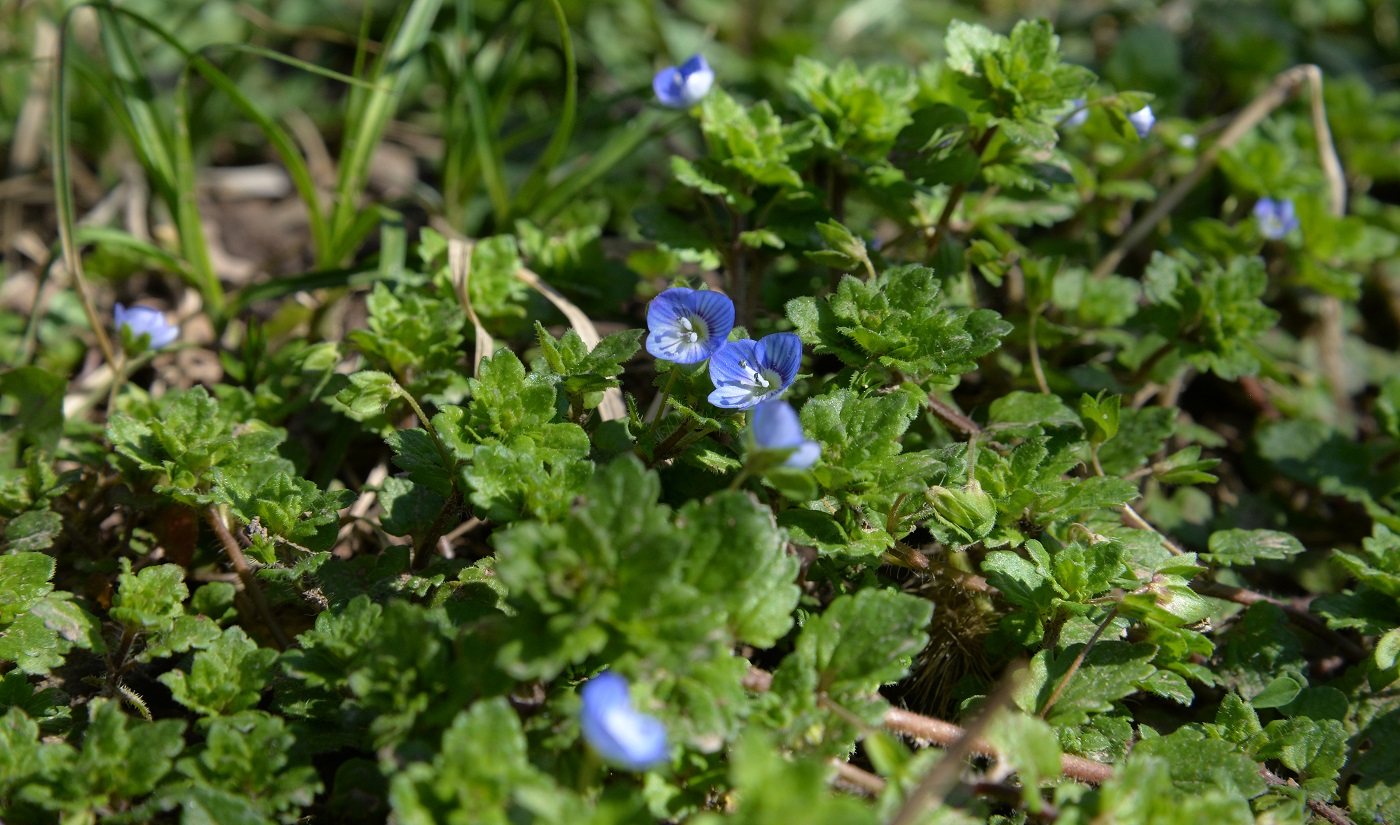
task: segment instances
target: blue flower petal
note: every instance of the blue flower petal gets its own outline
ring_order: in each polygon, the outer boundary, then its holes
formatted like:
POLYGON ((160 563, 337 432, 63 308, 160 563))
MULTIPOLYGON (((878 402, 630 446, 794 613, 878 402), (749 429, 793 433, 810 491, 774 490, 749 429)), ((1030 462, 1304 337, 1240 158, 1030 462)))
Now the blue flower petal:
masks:
POLYGON ((756 396, 750 389, 733 384, 718 387, 708 395, 708 400, 713 406, 729 409, 748 409, 762 400, 762 396, 756 396))
POLYGON ((764 365, 778 373, 782 380, 782 389, 786 389, 795 380, 801 362, 802 352, 802 344, 800 339, 795 333, 783 332, 769 335, 760 340, 758 357, 764 365))
POLYGON ((1128 119, 1135 130, 1140 139, 1145 139, 1155 123, 1155 116, 1150 105, 1145 106, 1141 109, 1128 115, 1128 119))
POLYGON ((713 75, 713 71, 703 56, 698 53, 690 58, 680 66, 680 71, 682 75, 689 76, 699 73, 708 73, 713 75))
POLYGON ((819 460, 821 453, 821 445, 817 442, 810 440, 804 440, 793 453, 784 463, 787 466, 799 469, 807 469, 819 460))
POLYGON ((734 308, 730 299, 718 293, 676 287, 664 291, 653 300, 648 310, 648 322, 649 334, 646 341, 646 350, 655 357, 685 364, 698 363, 708 358, 723 344, 733 325, 734 308))
POLYGON ((1254 206, 1253 213, 1258 223, 1260 234, 1271 240, 1281 240, 1299 227, 1296 209, 1291 199, 1276 200, 1268 197, 1263 197, 1254 206))
POLYGON ((709 370, 712 382, 717 388, 727 385, 739 384, 747 378, 747 373, 740 363, 754 364, 756 360, 757 343, 749 338, 724 343, 710 358, 709 370))
POLYGON ((765 449, 789 449, 801 445, 804 440, 804 435, 798 414, 787 401, 773 400, 758 404, 754 410, 751 426, 751 430, 756 446, 765 449))
POLYGON ((1083 125, 1087 121, 1089 114, 1085 98, 1074 98, 1071 102, 1071 112, 1062 123, 1065 128, 1077 128, 1083 125))
POLYGON ((616 673, 604 672, 585 683, 580 690, 582 705, 580 725, 584 738, 594 750, 608 762, 632 770, 645 770, 665 761, 668 753, 667 732, 663 723, 653 717, 636 711, 631 704, 627 681, 616 673))
POLYGON ((113 315, 115 324, 118 329, 126 328, 132 340, 138 340, 144 335, 149 336, 149 346, 153 351, 167 346, 175 341, 179 333, 178 325, 169 323, 162 312, 153 308, 140 306, 126 307, 120 303, 115 303, 113 315))
POLYGON ((685 80, 680 70, 675 67, 668 67, 656 73, 653 80, 653 87, 657 97, 663 105, 673 108, 688 108, 684 95, 685 80))
POLYGON ((653 87, 659 100, 663 105, 673 108, 688 108, 699 102, 712 88, 715 78, 714 72, 702 56, 698 54, 692 57, 679 67, 668 67, 658 72, 653 78, 653 87))
POLYGON ((693 291, 689 297, 689 305, 694 312, 704 319, 709 327, 709 336, 718 340, 715 349, 726 340, 733 328, 735 317, 735 308, 733 302, 729 297, 717 291, 693 291))

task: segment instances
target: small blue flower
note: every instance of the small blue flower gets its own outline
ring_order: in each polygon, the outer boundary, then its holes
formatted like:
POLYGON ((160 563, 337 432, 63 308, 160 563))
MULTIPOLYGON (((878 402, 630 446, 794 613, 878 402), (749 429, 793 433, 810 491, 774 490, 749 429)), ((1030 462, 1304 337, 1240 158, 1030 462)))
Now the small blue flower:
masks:
POLYGON ((144 335, 149 336, 149 349, 154 350, 164 348, 173 342, 178 336, 179 331, 178 326, 167 322, 163 313, 153 308, 141 306, 134 306, 128 309, 121 302, 114 305, 114 321, 119 332, 125 328, 134 344, 144 335))
POLYGON ((660 71, 654 76, 653 85, 656 94, 661 103, 667 107, 681 109, 689 108, 700 101, 710 90, 714 82, 715 74, 703 57, 697 54, 678 67, 668 67, 660 71))
POLYGON ((734 409, 749 409, 770 396, 776 397, 788 388, 796 378, 802 355, 801 342, 797 335, 785 332, 768 335, 758 341, 744 339, 728 342, 715 353, 710 362, 710 375, 716 389, 709 395, 710 404, 720 407, 734 409))
POLYGON ((712 291, 699 291, 681 287, 664 290, 649 305, 647 317, 649 333, 645 344, 647 351, 655 357, 683 364, 694 364, 711 357, 725 342, 734 324, 735 312, 732 300, 720 293, 712 291))
POLYGON ((1272 240, 1280 240, 1301 226, 1291 199, 1273 199, 1265 196, 1254 205, 1253 213, 1258 223, 1260 233, 1266 238, 1272 240))
POLYGON ((1087 121, 1089 114, 1085 98, 1074 98, 1071 102, 1071 113, 1063 122, 1063 126, 1067 128, 1077 128, 1083 125, 1087 121))
POLYGON ((595 751, 609 763, 631 770, 646 770, 666 760, 668 753, 667 732, 663 723, 655 718, 637 711, 632 707, 627 679, 610 671, 604 671, 588 681, 580 689, 582 708, 580 723, 584 738, 595 751))
POLYGON ((785 400, 771 400, 760 403, 755 407, 750 429, 755 444, 759 449, 774 450, 793 450, 784 462, 785 466, 801 469, 810 468, 820 458, 821 446, 817 442, 805 438, 798 414, 785 400))
POLYGON ((1145 106, 1141 109, 1128 115, 1128 120, 1134 128, 1139 138, 1144 139, 1152 129, 1155 122, 1155 116, 1150 105, 1145 106))

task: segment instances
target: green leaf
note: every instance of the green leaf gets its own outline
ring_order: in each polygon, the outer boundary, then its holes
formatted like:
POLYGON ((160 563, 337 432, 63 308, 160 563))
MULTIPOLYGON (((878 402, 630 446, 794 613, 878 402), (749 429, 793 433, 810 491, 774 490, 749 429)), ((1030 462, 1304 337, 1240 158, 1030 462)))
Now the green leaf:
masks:
POLYGON ((33 551, 0 556, 0 625, 12 622, 54 589, 50 582, 55 570, 55 559, 45 554, 33 551))
POLYGON ((748 495, 732 491, 716 495, 704 503, 690 502, 677 513, 678 523, 692 525, 689 545, 681 561, 684 579, 702 592, 714 594, 723 601, 733 637, 761 649, 775 645, 792 628, 792 611, 797 605, 799 590, 795 581, 799 560, 787 554, 784 541, 771 513, 748 495))
POLYGON ((1084 422, 1090 443, 1096 445, 1109 441, 1117 434, 1119 426, 1121 396, 1115 395, 1107 396, 1101 392, 1097 397, 1083 394, 1080 401, 1080 415, 1084 422))
MULTIPOLYGON (((1112 710, 1113 703, 1138 691, 1157 669, 1150 663, 1156 652, 1155 645, 1112 641, 1100 641, 1090 650, 1050 711, 1047 721, 1056 726, 1084 724, 1092 713, 1102 713, 1112 710)), ((1082 643, 1068 646, 1051 660, 1050 650, 1039 653, 1032 659, 1032 673, 1043 672, 1045 676, 1036 698, 1037 706, 1031 712, 1043 706, 1082 648, 1082 643)))
POLYGON ((1169 735, 1140 741, 1134 748, 1134 757, 1140 754, 1165 758, 1169 764, 1173 783, 1181 792, 1203 796, 1214 790, 1221 790, 1236 796, 1251 798, 1263 793, 1267 786, 1260 775, 1257 762, 1235 745, 1225 740, 1206 738, 1200 730, 1192 727, 1185 727, 1169 735))
POLYGON ((1257 709, 1277 708, 1288 704, 1294 700, 1305 686, 1287 674, 1277 678, 1270 682, 1250 700, 1250 704, 1257 709))
POLYGON ((260 711, 246 711, 235 715, 213 719, 207 729, 203 748, 194 756, 181 757, 176 766, 178 771, 194 780, 195 786, 179 794, 187 817, 195 812, 211 815, 216 822, 228 821, 214 814, 239 804, 249 807, 252 821, 264 821, 271 816, 310 805, 322 786, 315 769, 307 764, 293 762, 292 750, 297 740, 284 720, 260 711))
MULTIPOLYGON (((1051 560, 1038 541, 1032 540, 1026 543, 1029 560, 1012 551, 999 550, 988 553, 982 564, 982 571, 990 584, 1000 590, 1010 602, 1042 614, 1046 613, 1056 596, 1059 589, 1049 565, 1051 560)), ((1060 590, 1060 595, 1069 595, 1060 590)))
POLYGON ((868 694, 883 685, 895 682, 907 673, 912 657, 926 644, 928 623, 934 606, 924 599, 891 590, 868 588, 834 600, 821 615, 809 620, 798 639, 795 649, 781 667, 810 667, 817 673, 817 690, 838 699, 868 694))
POLYGON ((336 393, 336 400, 349 409, 350 414, 357 419, 366 419, 382 414, 390 403, 399 397, 402 391, 392 376, 384 372, 368 370, 355 373, 350 376, 350 386, 336 393))
MULTIPOLYGON (((63 519, 59 514, 48 510, 30 510, 10 520, 4 529, 4 539, 6 551, 13 554, 44 550, 52 546, 55 538, 63 531, 63 519)), ((4 608, 0 606, 0 613, 4 608)))
POLYGON ((1255 759, 1277 759, 1288 769, 1298 775, 1303 788, 1311 798, 1330 799, 1336 792, 1338 775, 1346 760, 1348 735, 1341 720, 1332 719, 1317 720, 1305 717, 1271 721, 1255 739, 1255 759))
POLYGON ((940 284, 930 269, 919 266, 900 266, 888 270, 869 282, 846 275, 835 292, 824 299, 798 298, 788 302, 787 313, 801 339, 819 353, 833 353, 848 365, 863 370, 875 364, 895 369, 921 380, 946 381, 976 368, 976 360, 1000 347, 1000 339, 1010 332, 1011 326, 992 310, 950 309, 940 297, 940 284))
POLYGON ((1001 756, 1001 765, 1018 775, 1026 806, 1030 811, 1040 811, 1042 806, 1041 787, 1046 781, 1057 779, 1061 774, 1061 750, 1055 729, 1040 718, 1013 712, 999 714, 987 732, 988 739, 1001 756))
POLYGON ((918 411, 918 402, 911 394, 899 392, 864 399, 850 390, 838 389, 808 401, 800 412, 804 432, 822 445, 822 464, 813 470, 824 487, 840 489, 858 482, 873 480, 901 451, 900 439, 918 411))
POLYGON ((7 398, 13 399, 16 405, 13 412, 0 416, 0 455, 21 456, 27 446, 35 446, 49 453, 56 451, 63 429, 63 397, 68 385, 64 379, 39 367, 27 366, 0 373, 0 400, 7 398))
POLYGON ((730 780, 736 789, 737 805, 734 811, 723 816, 715 813, 705 813, 695 818, 696 825, 761 825, 780 822, 800 822, 812 825, 873 825, 881 820, 874 809, 851 797, 835 794, 829 788, 830 766, 818 759, 797 756, 789 760, 762 735, 750 734, 736 746, 730 767, 730 780))
POLYGON ((434 825, 441 822, 509 823, 512 811, 536 809, 539 804, 550 804, 561 816, 551 821, 584 821, 583 804, 530 763, 526 740, 518 718, 505 698, 477 702, 471 708, 460 712, 442 735, 441 748, 431 762, 415 762, 396 772, 391 781, 389 799, 395 820, 406 825, 434 825))
POLYGON ((207 715, 226 715, 249 709, 257 704, 277 656, 276 651, 259 647, 237 626, 226 629, 220 639, 195 654, 190 674, 176 670, 160 675, 159 680, 169 687, 175 700, 194 711, 207 715))
POLYGON ((1212 563, 1224 566, 1250 566, 1263 559, 1281 560, 1302 552, 1305 548, 1294 536, 1280 531, 1232 529, 1212 533, 1209 540, 1210 553, 1205 557, 1212 563))
POLYGON ((177 720, 145 721, 129 717, 121 711, 119 702, 95 697, 89 704, 89 723, 82 736, 81 750, 61 779, 70 799, 82 805, 100 806, 108 799, 134 800, 152 791, 171 770, 174 758, 184 747, 184 722, 177 720))
POLYGON ((183 603, 189 594, 184 581, 184 570, 176 564, 163 564, 146 567, 134 574, 130 572, 130 561, 122 559, 123 570, 119 576, 117 591, 113 598, 110 614, 113 619, 133 629, 142 630, 157 630, 169 627, 173 620, 184 615, 183 603))
POLYGON ((1005 433, 1009 437, 1024 436, 1048 427, 1080 426, 1080 418, 1073 413, 1057 395, 1012 391, 992 402, 988 412, 989 427, 1005 433))

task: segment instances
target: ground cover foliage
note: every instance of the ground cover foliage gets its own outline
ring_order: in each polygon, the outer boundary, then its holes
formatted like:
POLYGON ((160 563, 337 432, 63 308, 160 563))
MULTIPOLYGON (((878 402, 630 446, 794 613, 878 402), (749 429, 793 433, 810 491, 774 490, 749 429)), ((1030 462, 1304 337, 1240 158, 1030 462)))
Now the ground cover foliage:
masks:
POLYGON ((1380 823, 1400 821, 1400 291, 1395 6, 1384 1, 1084 4, 507 2, 350 4, 134 2, 25 6, 6 17, 0 81, 5 282, 0 298, 0 818, 9 823, 539 822, 1380 823))

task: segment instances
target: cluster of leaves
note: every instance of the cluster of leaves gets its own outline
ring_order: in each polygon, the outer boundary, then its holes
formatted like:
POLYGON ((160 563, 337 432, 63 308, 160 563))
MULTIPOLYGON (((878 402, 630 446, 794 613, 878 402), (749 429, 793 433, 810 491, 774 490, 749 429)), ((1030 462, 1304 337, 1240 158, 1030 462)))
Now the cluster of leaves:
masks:
MULTIPOLYGON (((590 204, 566 201, 603 173, 586 162, 558 177, 534 167, 508 182, 486 90, 462 39, 428 37, 434 4, 417 2, 387 42, 393 55, 425 41, 446 98, 468 100, 475 157, 455 150, 443 174, 452 224, 481 223, 466 192, 480 175, 498 234, 471 242, 424 228, 411 252, 404 227, 385 221, 377 254, 346 276, 308 273, 270 291, 373 282, 351 306, 364 322, 338 340, 284 342, 294 310, 220 331, 225 380, 170 388, 123 360, 96 394, 37 365, 0 373, 0 812, 6 822, 702 822, 1103 822, 1302 822, 1316 813, 1379 824, 1400 817, 1400 475, 1400 387, 1390 325, 1345 302, 1389 290, 1400 218, 1362 186, 1341 217, 1312 156, 1312 121, 1289 109, 1220 152, 1219 192, 1147 232, 1156 250, 1092 266, 1169 177, 1215 161, 1190 121, 1164 118, 1148 140, 1127 120, 1152 98, 1117 81, 1141 75, 1110 64, 1103 79, 1071 60, 1047 21, 1020 21, 1004 35, 978 23, 950 22, 940 58, 917 67, 796 59, 782 89, 754 100, 716 87, 677 129, 666 187, 639 200, 627 264, 604 259, 600 241, 622 182, 590 204), (587 306, 646 293, 698 269, 722 278, 740 317, 734 338, 793 330, 807 351, 789 398, 822 457, 810 468, 787 467, 753 440, 745 414, 713 406, 706 366, 643 362, 639 304, 605 336, 555 286, 587 306), (645 774, 603 769, 581 730, 579 685, 605 668, 630 680, 633 704, 669 730, 668 760, 645 774), (1278 241, 1241 216, 1260 195, 1296 199, 1301 229, 1278 241), (956 722, 980 728, 982 760, 950 766, 920 740, 953 745, 956 722), (871 799, 832 790, 834 776, 871 799)), ((1400 168, 1364 153, 1395 139, 1357 115, 1378 102, 1355 84, 1331 95, 1337 137, 1373 180, 1400 180, 1400 168)), ((384 213, 327 224, 350 253, 384 213)), ((357 114, 382 108, 385 84, 356 90, 357 114)), ((563 6, 554 3, 571 90, 573 50, 563 6)), ((601 141, 600 157, 642 142, 601 141)))

